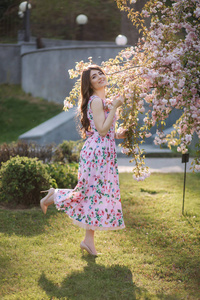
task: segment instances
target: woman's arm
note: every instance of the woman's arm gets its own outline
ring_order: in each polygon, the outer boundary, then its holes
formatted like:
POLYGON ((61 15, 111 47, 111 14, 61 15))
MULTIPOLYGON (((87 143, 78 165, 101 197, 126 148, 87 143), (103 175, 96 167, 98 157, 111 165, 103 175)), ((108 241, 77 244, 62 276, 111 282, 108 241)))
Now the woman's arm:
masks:
POLYGON ((97 130, 101 136, 105 136, 109 130, 112 124, 114 116, 115 116, 116 110, 119 106, 123 104, 124 100, 122 96, 121 98, 120 96, 113 100, 112 107, 107 117, 108 118, 105 118, 105 114, 104 112, 102 100, 98 97, 95 97, 91 103, 91 107, 93 114, 94 123, 96 127, 97 130))

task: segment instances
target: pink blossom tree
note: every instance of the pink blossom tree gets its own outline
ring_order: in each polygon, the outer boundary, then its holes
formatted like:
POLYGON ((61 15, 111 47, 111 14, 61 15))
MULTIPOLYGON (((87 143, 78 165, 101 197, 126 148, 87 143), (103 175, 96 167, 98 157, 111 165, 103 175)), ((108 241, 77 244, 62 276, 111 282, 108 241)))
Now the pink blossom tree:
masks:
MULTIPOLYGON (((142 145, 145 139, 151 136, 150 130, 153 126, 157 126, 156 136, 154 142, 156 145, 167 144, 169 148, 176 146, 178 152, 187 153, 194 134, 195 132, 200 139, 200 4, 199 0, 174 0, 171 5, 167 5, 165 0, 160 1, 154 0, 147 1, 143 9, 140 13, 129 7, 131 3, 135 3, 137 0, 116 0, 118 6, 120 10, 127 11, 128 16, 143 34, 143 36, 134 47, 129 47, 121 51, 115 58, 102 63, 102 67, 108 76, 109 84, 107 94, 111 99, 114 94, 120 93, 125 95, 125 105, 119 109, 119 118, 122 122, 118 126, 118 132, 123 128, 127 129, 127 136, 122 143, 122 152, 132 157, 132 161, 135 161, 134 173, 133 177, 137 180, 142 180, 149 176, 149 171, 144 162, 144 152, 142 145), (166 121, 170 114, 175 109, 181 110, 181 116, 173 126, 174 130, 169 134, 165 135, 164 132, 166 121), (151 18, 149 27, 145 27, 145 18, 151 18), (143 114, 142 123, 139 120, 139 114, 143 114)), ((79 94, 80 88, 80 79, 78 79, 74 87, 65 101, 64 106, 67 108, 74 104, 79 94)), ((78 77, 84 68, 93 62, 91 57, 88 62, 78 62, 74 70, 69 70, 71 78, 78 77)), ((193 162, 193 170, 200 171, 200 160, 199 155, 200 143, 196 144, 197 155, 193 162)))

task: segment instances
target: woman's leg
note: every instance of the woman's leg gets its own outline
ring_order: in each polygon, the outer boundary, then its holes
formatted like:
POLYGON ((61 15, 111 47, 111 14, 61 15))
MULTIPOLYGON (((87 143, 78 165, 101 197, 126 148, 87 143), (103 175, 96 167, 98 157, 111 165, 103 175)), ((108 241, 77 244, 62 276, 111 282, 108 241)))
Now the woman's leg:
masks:
POLYGON ((96 248, 95 250, 94 239, 94 230, 86 230, 84 241, 84 242, 91 250, 94 255, 98 254, 97 253, 96 248))
POLYGON ((51 188, 48 192, 48 193, 45 197, 40 200, 40 205, 42 210, 45 215, 48 207, 48 206, 54 203, 54 195, 55 191, 54 188, 51 188))

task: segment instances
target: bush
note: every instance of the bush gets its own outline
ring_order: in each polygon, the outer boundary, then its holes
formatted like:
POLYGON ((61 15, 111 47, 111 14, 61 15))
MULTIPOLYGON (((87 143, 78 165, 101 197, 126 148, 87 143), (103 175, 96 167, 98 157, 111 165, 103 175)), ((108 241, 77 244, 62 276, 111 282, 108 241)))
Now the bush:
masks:
POLYGON ((18 141, 9 144, 5 143, 0 146, 0 167, 3 162, 9 161, 8 160, 12 157, 14 157, 18 155, 20 156, 24 156, 32 158, 36 157, 44 162, 49 162, 51 161, 53 150, 52 152, 53 146, 53 145, 40 146, 35 143, 27 143, 23 141, 18 141))
POLYGON ((83 141, 81 140, 77 140, 79 141, 64 141, 63 143, 59 144, 55 150, 54 154, 52 158, 53 161, 56 162, 66 163, 77 162, 79 161, 80 151, 83 145, 83 141))
POLYGON ((80 151, 83 145, 83 140, 77 141, 65 141, 57 146, 56 148, 51 144, 42 146, 35 143, 27 143, 23 141, 19 141, 8 144, 6 143, 0 145, 0 167, 3 162, 9 161, 9 159, 18 155, 22 157, 27 156, 25 157, 33 158, 37 157, 37 158, 45 163, 50 163, 51 161, 56 162, 66 163, 77 162, 79 161, 80 151))
POLYGON ((48 166, 44 164, 36 158, 32 158, 16 156, 7 161, 8 162, 3 163, 0 172, 0 201, 3 201, 7 203, 11 203, 20 204, 28 206, 33 205, 38 205, 40 198, 40 191, 49 188, 50 186, 57 187, 54 179, 52 179, 48 172, 48 166))
POLYGON ((52 178, 55 179, 56 183, 59 188, 73 188, 76 186, 78 179, 78 165, 77 163, 73 163, 65 165, 60 163, 52 163, 54 164, 49 164, 49 167, 48 171, 52 178))

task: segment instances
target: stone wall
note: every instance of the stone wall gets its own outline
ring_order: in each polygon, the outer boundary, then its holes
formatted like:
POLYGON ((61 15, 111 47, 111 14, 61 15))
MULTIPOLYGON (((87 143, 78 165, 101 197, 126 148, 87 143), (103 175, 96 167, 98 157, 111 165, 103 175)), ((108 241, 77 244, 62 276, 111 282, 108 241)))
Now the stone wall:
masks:
POLYGON ((68 70, 74 68, 76 62, 81 60, 88 61, 88 57, 91 56, 95 64, 101 64, 101 62, 115 57, 122 48, 118 46, 112 45, 77 45, 75 46, 66 46, 46 48, 30 51, 22 54, 22 82, 21 80, 22 87, 25 92, 30 93, 34 96, 41 97, 50 101, 62 103, 64 99, 69 93, 73 86, 74 81, 69 78, 68 70))
POLYGON ((25 92, 30 93, 34 96, 40 97, 52 101, 62 103, 64 98, 68 95, 75 81, 69 79, 68 69, 74 68, 76 62, 82 60, 87 61, 88 57, 92 56, 94 63, 101 64, 101 62, 115 57, 122 48, 113 43, 109 42, 66 41, 62 41, 47 39, 42 39, 43 48, 37 49, 37 40, 32 37, 30 43, 20 42, 17 44, 0 44, 0 84, 20 84, 25 92))
POLYGON ((17 44, 16 45, 10 44, 0 44, 0 84, 6 84, 4 83, 13 84, 20 84, 21 82, 21 58, 20 56, 21 46, 17 44))

